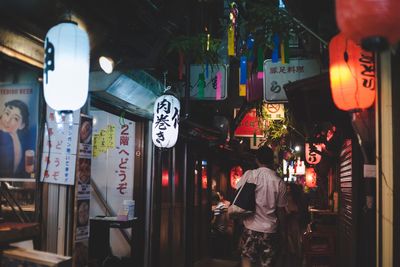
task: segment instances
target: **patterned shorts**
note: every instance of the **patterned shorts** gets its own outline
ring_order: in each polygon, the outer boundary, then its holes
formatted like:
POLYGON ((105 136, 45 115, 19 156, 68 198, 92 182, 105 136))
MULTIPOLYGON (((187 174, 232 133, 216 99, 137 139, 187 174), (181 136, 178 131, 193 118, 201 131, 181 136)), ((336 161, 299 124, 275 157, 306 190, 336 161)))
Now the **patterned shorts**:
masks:
POLYGON ((274 266, 276 259, 277 254, 277 250, 279 246, 279 242, 278 233, 267 233, 259 232, 251 230, 245 228, 241 237, 239 245, 241 252, 242 257, 246 257, 250 259, 251 262, 260 264, 263 267, 269 267, 274 266))

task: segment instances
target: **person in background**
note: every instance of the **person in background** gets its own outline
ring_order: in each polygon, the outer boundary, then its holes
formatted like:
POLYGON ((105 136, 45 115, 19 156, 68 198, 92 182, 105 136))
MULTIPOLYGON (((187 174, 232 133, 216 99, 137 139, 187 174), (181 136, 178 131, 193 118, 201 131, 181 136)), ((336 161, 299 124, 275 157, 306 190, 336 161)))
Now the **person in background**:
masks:
POLYGON ((283 260, 285 263, 284 267, 292 267, 301 266, 302 262, 302 246, 301 239, 306 227, 307 222, 305 213, 307 209, 305 205, 305 202, 302 196, 302 189, 300 185, 293 183, 287 183, 287 192, 288 204, 286 208, 287 217, 286 221, 287 225, 287 250, 284 254, 284 258, 283 260))
POLYGON ((20 168, 22 165, 23 151, 18 133, 28 127, 29 119, 29 111, 27 105, 23 102, 19 100, 12 100, 5 103, 5 107, 0 117, 0 159, 1 157, 0 166, 0 177, 11 177, 21 172, 20 168))
POLYGON ((239 245, 241 251, 242 263, 242 267, 259 266, 268 267, 275 266, 279 250, 279 241, 283 247, 286 240, 286 227, 285 208, 288 202, 286 195, 286 186, 284 182, 276 173, 273 169, 274 159, 274 154, 271 148, 262 145, 255 153, 258 169, 246 171, 238 184, 238 188, 242 186, 243 181, 245 181, 256 184, 255 194, 256 206, 254 214, 244 219, 243 222, 244 228, 239 245))
POLYGON ((211 223, 211 234, 212 238, 211 249, 212 256, 215 258, 225 258, 229 256, 230 252, 230 243, 232 231, 232 226, 228 217, 227 212, 227 206, 224 201, 223 198, 219 192, 213 192, 212 199, 212 207, 213 217, 211 223))

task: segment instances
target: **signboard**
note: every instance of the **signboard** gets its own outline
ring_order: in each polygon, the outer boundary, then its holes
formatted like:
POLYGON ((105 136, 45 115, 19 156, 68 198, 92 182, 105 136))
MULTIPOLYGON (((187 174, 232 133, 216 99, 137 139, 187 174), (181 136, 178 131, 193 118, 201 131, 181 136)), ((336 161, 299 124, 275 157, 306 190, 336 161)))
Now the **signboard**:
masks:
POLYGON ((305 143, 305 156, 307 163, 313 165, 317 164, 321 161, 322 155, 321 157, 322 149, 322 144, 305 143))
POLYGON ((285 84, 310 77, 320 74, 320 65, 317 60, 313 59, 290 59, 290 62, 285 64, 281 63, 282 62, 273 63, 271 58, 264 61, 263 72, 264 70, 264 97, 267 102, 288 102, 287 97, 283 87, 285 84))
MULTIPOLYGON (((262 137, 264 136, 262 130, 259 126, 258 118, 256 113, 256 109, 251 109, 243 118, 239 125, 236 129, 234 134, 235 136, 244 137, 254 137, 255 134, 256 136, 257 137, 262 137)), ((239 111, 241 109, 234 109, 234 117, 236 117, 236 115, 239 111)))
POLYGON ((17 179, 25 178, 34 181, 35 175, 37 168, 37 157, 38 122, 39 98, 39 88, 33 84, 15 84, 11 83, 0 85, 0 175, 0 179, 19 178, 17 179))
POLYGON ((79 136, 79 143, 78 162, 76 176, 77 176, 76 199, 77 214, 76 215, 76 225, 75 240, 78 241, 87 240, 89 236, 89 219, 90 197, 90 190, 91 168, 92 146, 92 118, 82 114, 80 119, 79 136))
POLYGON ((91 166, 92 178, 101 189, 103 196, 107 196, 107 203, 117 212, 124 200, 133 198, 133 180, 135 136, 135 126, 134 122, 127 119, 123 119, 119 117, 103 111, 92 111, 93 119, 93 143, 92 152, 93 156, 91 166))
POLYGON ((70 113, 62 113, 55 111, 48 106, 47 107, 47 122, 44 133, 43 150, 41 164, 41 173, 40 180, 44 182, 69 185, 73 185, 75 182, 75 168, 77 156, 79 119, 80 110, 70 113))
POLYGON ((201 65, 190 65, 190 98, 197 100, 222 100, 226 99, 227 95, 228 73, 228 69, 229 65, 209 65, 203 64, 201 65))
POLYGON ((285 116, 284 104, 272 103, 267 103, 269 104, 265 104, 264 106, 265 112, 266 110, 267 118, 270 120, 283 120, 285 116))

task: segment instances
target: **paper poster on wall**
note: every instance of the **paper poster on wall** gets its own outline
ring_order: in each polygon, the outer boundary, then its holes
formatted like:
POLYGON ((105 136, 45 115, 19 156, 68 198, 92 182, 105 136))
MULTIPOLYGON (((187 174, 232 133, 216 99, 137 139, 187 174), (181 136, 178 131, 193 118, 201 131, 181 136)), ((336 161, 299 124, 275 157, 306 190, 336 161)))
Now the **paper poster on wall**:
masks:
POLYGON ((121 206, 124 199, 132 199, 133 195, 133 180, 135 136, 135 123, 127 119, 122 119, 118 116, 102 111, 94 111, 90 113, 93 117, 93 156, 91 166, 92 178, 100 189, 104 197, 106 196, 107 202, 116 213, 121 206))
POLYGON ((90 199, 90 188, 91 170, 92 148, 92 118, 85 115, 81 114, 80 126, 79 131, 79 151, 77 165, 77 170, 76 174, 78 183, 77 194, 78 199, 90 199))
POLYGON ((89 199, 78 199, 77 202, 77 206, 76 227, 76 235, 75 240, 80 240, 87 239, 89 236, 89 207, 90 209, 89 199))
POLYGON ((41 164, 41 172, 40 181, 44 182, 60 184, 73 185, 75 182, 75 171, 77 155, 80 114, 79 110, 72 113, 62 113, 55 111, 49 107, 47 107, 47 122, 44 133, 43 150, 41 164))
POLYGON ((285 64, 281 63, 282 62, 273 63, 271 59, 268 59, 264 61, 263 71, 264 69, 264 99, 268 102, 287 102, 288 100, 285 92, 283 86, 288 83, 303 79, 314 76, 320 74, 320 65, 317 60, 313 59, 290 59, 290 62, 285 64))
POLYGON ((0 175, 0 179, 19 178, 35 178, 35 174, 37 166, 37 152, 39 105, 39 89, 37 85, 33 84, 10 84, 0 84, 0 175))

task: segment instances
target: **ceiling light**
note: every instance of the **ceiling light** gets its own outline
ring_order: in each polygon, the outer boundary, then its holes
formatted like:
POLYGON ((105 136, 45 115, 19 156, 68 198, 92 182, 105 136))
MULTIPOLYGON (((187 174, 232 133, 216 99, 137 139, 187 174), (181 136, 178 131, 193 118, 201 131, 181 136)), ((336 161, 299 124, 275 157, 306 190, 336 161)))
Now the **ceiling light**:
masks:
POLYGON ((301 147, 297 145, 296 147, 295 145, 295 151, 298 152, 301 150, 301 147))
POLYGON ((99 62, 100 66, 105 73, 110 74, 113 72, 114 66, 114 61, 113 59, 109 57, 102 56, 99 58, 99 62))

